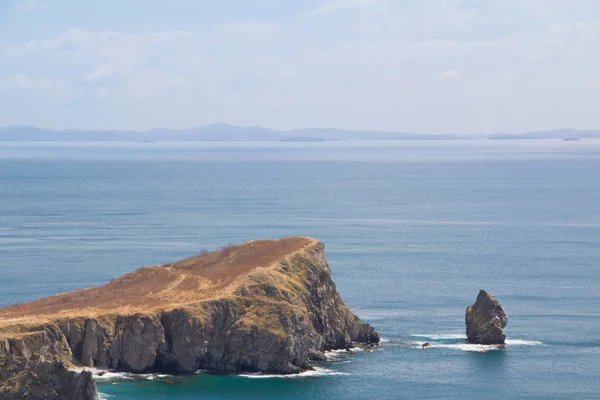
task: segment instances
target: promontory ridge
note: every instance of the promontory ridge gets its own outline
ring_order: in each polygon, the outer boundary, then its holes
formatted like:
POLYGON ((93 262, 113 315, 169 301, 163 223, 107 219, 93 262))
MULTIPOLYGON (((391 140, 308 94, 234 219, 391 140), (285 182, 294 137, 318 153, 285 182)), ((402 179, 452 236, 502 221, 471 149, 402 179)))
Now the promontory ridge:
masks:
POLYGON ((96 389, 91 373, 70 371, 74 367, 90 367, 137 373, 152 372, 193 372, 200 369, 223 372, 257 372, 291 374, 311 368, 311 361, 322 360, 327 350, 348 348, 357 344, 378 344, 380 339, 378 333, 349 310, 336 290, 325 256, 323 243, 308 237, 290 237, 277 240, 257 240, 188 258, 171 264, 141 268, 103 286, 79 290, 0 309, 0 399, 95 399, 96 389))

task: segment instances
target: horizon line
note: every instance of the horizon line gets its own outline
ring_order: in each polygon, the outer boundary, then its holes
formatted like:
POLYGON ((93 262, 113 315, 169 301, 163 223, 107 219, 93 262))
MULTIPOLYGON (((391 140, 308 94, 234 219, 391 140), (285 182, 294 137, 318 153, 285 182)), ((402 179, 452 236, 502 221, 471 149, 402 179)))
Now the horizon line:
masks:
POLYGON ((407 131, 384 130, 367 128, 368 129, 354 129, 331 127, 305 127, 286 129, 278 129, 270 128, 260 125, 237 125, 226 123, 212 123, 204 125, 199 125, 181 128, 157 127, 146 129, 101 128, 50 128, 27 124, 22 124, 0 125, 0 131, 12 129, 23 129, 27 128, 60 132, 78 131, 87 132, 99 132, 136 133, 148 133, 154 131, 185 131, 197 129, 204 129, 214 127, 221 127, 245 129, 260 129, 277 133, 292 133, 296 131, 326 130, 353 133, 370 133, 399 134, 421 136, 437 135, 450 136, 479 136, 502 135, 518 135, 534 133, 567 132, 600 132, 600 129, 581 129, 562 127, 564 128, 541 129, 520 131, 516 133, 509 133, 504 131, 482 132, 476 133, 438 132, 418 133, 407 131))

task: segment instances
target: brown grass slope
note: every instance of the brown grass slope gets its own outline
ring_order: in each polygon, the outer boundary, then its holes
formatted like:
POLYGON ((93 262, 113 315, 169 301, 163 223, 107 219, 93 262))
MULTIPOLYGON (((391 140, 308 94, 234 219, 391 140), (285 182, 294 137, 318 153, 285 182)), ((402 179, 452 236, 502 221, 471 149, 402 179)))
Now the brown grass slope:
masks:
POLYGON ((254 371, 292 373, 308 368, 311 360, 322 358, 325 350, 348 347, 356 343, 376 344, 380 341, 377 332, 349 311, 336 289, 325 256, 323 243, 308 237, 289 237, 276 240, 257 240, 188 258, 174 263, 138 269, 103 286, 78 290, 0 309, 0 365, 11 363, 63 362, 90 367, 136 372, 152 370, 190 372, 200 369, 220 371, 254 371))
POLYGON ((304 237, 290 237, 278 240, 261 240, 251 241, 238 246, 230 245, 220 250, 191 257, 165 265, 144 267, 118 278, 103 286, 82 289, 0 309, 0 329, 16 324, 37 324, 63 318, 82 317, 94 317, 105 314, 129 315, 139 312, 148 312, 176 307, 212 299, 230 296, 241 286, 247 282, 249 276, 273 267, 274 263, 284 257, 291 256, 316 243, 315 239, 304 237))

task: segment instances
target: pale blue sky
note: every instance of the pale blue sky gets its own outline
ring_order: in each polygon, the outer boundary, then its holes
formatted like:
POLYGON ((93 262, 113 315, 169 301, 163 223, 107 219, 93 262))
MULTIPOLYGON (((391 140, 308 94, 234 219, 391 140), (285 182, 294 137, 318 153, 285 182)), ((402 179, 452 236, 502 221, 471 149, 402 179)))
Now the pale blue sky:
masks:
POLYGON ((182 128, 221 122, 242 125, 261 125, 272 128, 329 127, 432 133, 457 132, 461 133, 512 132, 557 128, 600 129, 600 0, 585 0, 168 0, 0 0, 0 125, 29 124, 53 128, 146 129, 156 127, 182 128))

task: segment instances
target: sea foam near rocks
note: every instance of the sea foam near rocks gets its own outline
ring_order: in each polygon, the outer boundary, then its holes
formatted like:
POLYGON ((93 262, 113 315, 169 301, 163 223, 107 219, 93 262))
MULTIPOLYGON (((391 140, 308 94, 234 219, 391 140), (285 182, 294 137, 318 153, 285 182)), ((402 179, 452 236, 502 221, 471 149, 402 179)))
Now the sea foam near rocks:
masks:
POLYGON ((315 369, 305 371, 298 374, 280 375, 282 374, 263 374, 259 373, 239 374, 238 376, 246 378, 260 379, 271 378, 276 378, 295 379, 312 377, 333 376, 338 376, 351 375, 350 373, 337 371, 330 369, 322 367, 312 367, 315 369))
POLYGON ((420 339, 415 341, 409 342, 410 347, 417 348, 422 348, 423 344, 429 343, 429 348, 443 348, 459 350, 469 352, 478 352, 482 353, 486 352, 503 350, 510 347, 517 346, 531 346, 544 345, 540 341, 521 339, 507 338, 504 345, 492 345, 472 344, 466 342, 467 338, 465 334, 457 334, 451 333, 443 334, 418 334, 410 335, 411 338, 420 339))
POLYGON ((125 372, 118 372, 107 370, 103 370, 95 368, 84 367, 82 368, 70 368, 71 371, 79 372, 88 371, 92 373, 94 380, 99 381, 125 380, 142 379, 150 380, 154 380, 158 378, 166 378, 170 376, 166 374, 137 374, 125 372))

